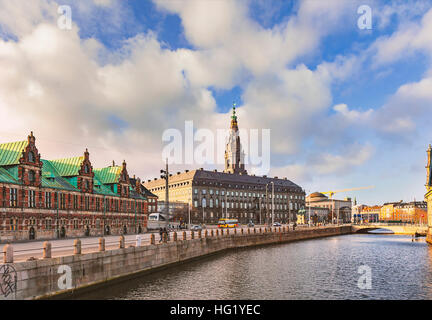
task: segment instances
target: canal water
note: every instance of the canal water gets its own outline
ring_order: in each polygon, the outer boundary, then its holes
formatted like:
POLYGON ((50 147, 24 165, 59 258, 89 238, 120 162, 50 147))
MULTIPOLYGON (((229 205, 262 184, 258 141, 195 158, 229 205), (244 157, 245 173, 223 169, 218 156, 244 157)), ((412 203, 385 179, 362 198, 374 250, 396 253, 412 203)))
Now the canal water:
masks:
POLYGON ((108 287, 76 298, 81 299, 240 299, 427 299, 432 299, 432 247, 427 245, 424 237, 413 242, 410 236, 375 234, 356 234, 274 245, 235 250, 181 265, 108 287), (370 270, 371 280, 371 289, 365 289, 365 275, 364 270, 370 270))

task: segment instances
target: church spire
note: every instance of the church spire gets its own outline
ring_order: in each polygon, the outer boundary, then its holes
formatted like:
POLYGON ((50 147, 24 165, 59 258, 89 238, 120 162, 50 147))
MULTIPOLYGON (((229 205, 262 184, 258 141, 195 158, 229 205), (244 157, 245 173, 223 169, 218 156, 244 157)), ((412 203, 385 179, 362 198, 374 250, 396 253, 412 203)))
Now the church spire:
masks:
POLYGON ((230 173, 241 174, 247 174, 244 165, 244 153, 242 150, 240 140, 239 132, 236 113, 236 104, 234 101, 233 106, 231 120, 230 133, 228 141, 225 152, 225 168, 224 172, 230 173))
POLYGON ((236 112, 236 104, 237 103, 233 102, 232 114, 231 119, 231 124, 230 128, 233 129, 238 130, 238 126, 236 112))

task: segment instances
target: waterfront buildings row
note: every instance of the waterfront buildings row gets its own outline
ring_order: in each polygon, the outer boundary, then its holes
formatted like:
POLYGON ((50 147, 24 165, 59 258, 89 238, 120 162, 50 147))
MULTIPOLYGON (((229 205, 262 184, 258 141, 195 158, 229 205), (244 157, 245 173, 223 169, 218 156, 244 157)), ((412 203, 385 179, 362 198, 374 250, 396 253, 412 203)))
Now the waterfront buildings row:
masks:
POLYGON ((376 205, 374 206, 359 205, 354 207, 354 222, 372 223, 374 222, 395 223, 427 224, 428 221, 427 216, 427 203, 423 201, 406 202, 400 201, 398 202, 391 202, 385 203, 381 206, 376 205))
MULTIPOLYGON (((230 133, 225 152, 225 167, 223 171, 199 169, 195 170, 187 170, 170 175, 168 187, 169 195, 169 201, 179 202, 189 204, 192 223, 215 223, 221 218, 236 218, 241 223, 247 223, 251 221, 255 223, 268 223, 272 221, 285 223, 291 221, 296 221, 296 214, 305 207, 305 192, 301 187, 286 178, 271 177, 251 175, 247 173, 244 163, 244 156, 241 146, 237 118, 234 107, 231 119, 230 133)), ((155 178, 144 183, 145 187, 158 196, 160 201, 166 201, 166 183, 164 179, 155 178)))
POLYGON ((110 234, 122 234, 134 232, 142 232, 146 230, 148 212, 157 210, 157 197, 146 189, 138 178, 130 178, 125 160, 120 166, 113 164, 103 168, 93 168, 88 150, 81 156, 70 158, 51 160, 42 159, 37 147, 35 136, 31 133, 27 140, 0 144, 0 241, 97 235, 110 234))

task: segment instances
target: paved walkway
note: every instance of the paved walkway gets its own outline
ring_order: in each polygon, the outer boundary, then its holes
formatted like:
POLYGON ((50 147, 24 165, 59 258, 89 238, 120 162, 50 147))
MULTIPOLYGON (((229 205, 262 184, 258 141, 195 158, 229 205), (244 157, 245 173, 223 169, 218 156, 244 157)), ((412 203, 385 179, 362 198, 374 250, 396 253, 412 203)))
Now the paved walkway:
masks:
MULTIPOLYGON (((33 242, 19 243, 13 243, 14 257, 14 262, 26 261, 32 257, 38 259, 43 258, 43 243, 46 241, 31 241, 33 242)), ((52 257, 73 255, 75 239, 55 239, 49 241, 51 244, 52 257)), ((88 237, 79 239, 81 240, 82 253, 86 253, 97 252, 99 247, 99 237, 88 237)), ((109 236, 105 236, 105 250, 111 250, 119 248, 119 235, 111 235, 109 236)), ((160 236, 158 232, 140 234, 141 238, 141 246, 150 244, 150 237, 152 233, 155 235, 155 244, 159 243, 160 236)), ((134 246, 136 245, 136 234, 129 235, 125 235, 125 247, 134 246)), ((183 239, 182 231, 185 231, 187 236, 186 239, 191 239, 191 231, 187 230, 180 230, 176 232, 179 240, 183 239)), ((211 228, 207 228, 209 234, 212 229, 215 233, 216 228, 211 228)), ((174 232, 170 232, 170 241, 172 241, 174 232)), ((309 228, 306 226, 298 227, 299 230, 309 228)), ((237 228, 237 233, 241 233, 240 228, 237 228)), ((261 228, 265 226, 255 226, 255 228, 261 228)), ((234 233, 234 229, 230 229, 230 233, 234 233)), ((195 232, 195 239, 197 236, 197 232, 195 232)), ((248 229, 245 225, 243 228, 248 229)), ((203 233, 207 229, 203 229, 203 233)))

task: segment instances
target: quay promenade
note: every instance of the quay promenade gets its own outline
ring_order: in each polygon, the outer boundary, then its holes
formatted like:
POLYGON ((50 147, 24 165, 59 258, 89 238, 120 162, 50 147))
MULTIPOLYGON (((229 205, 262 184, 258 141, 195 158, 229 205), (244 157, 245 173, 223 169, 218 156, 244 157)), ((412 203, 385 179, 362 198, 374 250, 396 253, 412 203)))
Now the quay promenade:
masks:
POLYGON ((148 234, 141 238, 121 237, 98 238, 97 248, 94 243, 87 243, 78 239, 73 240, 72 250, 66 245, 57 245, 53 246, 51 242, 45 242, 38 252, 14 251, 14 244, 5 245, 3 249, 3 265, 0 265, 0 272, 8 283, 2 283, 8 290, 0 295, 0 299, 29 299, 60 298, 72 295, 76 292, 90 291, 112 283, 140 276, 144 273, 231 249, 256 246, 347 234, 352 233, 351 225, 339 226, 314 227, 290 230, 285 226, 281 227, 222 229, 205 229, 201 232, 171 232, 169 239, 165 239, 159 244, 159 234, 148 234))

